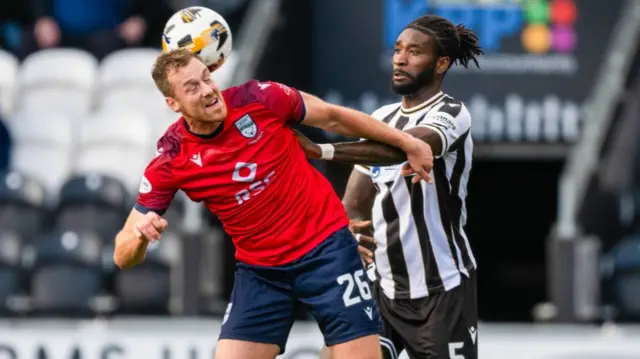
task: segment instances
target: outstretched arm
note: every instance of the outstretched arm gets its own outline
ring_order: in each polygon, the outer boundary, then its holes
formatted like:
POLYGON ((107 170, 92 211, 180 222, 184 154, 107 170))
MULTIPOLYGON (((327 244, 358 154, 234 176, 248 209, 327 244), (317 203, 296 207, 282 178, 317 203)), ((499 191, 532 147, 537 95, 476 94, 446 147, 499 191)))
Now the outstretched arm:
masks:
MULTIPOLYGON (((407 160, 406 153, 395 147, 382 143, 370 140, 336 143, 329 145, 333 147, 333 161, 349 164, 372 165, 390 165, 402 163, 407 160)), ((438 134, 427 128, 421 127, 408 130, 405 132, 429 144, 435 153, 441 153, 442 142, 438 134)), ((296 130, 299 141, 308 157, 318 159, 323 158, 323 146, 329 146, 316 144, 296 130)))
MULTIPOLYGON (((344 107, 330 104, 312 95, 301 93, 306 110, 306 114, 302 123, 308 125, 347 136, 365 138, 389 145, 401 150, 406 154, 406 159, 415 173, 421 178, 431 181, 428 173, 433 166, 431 147, 407 133, 390 127, 383 123, 364 113, 344 107)), ((320 158, 325 159, 333 159, 335 154, 326 153, 320 158)), ((331 151, 334 147, 325 147, 331 151)))
MULTIPOLYGON (((334 144, 334 153, 333 160, 339 162, 351 164, 376 165, 389 165, 402 163, 407 160, 406 154, 397 148, 379 142, 368 140, 363 141, 338 143, 334 144)), ((405 131, 409 134, 425 142, 430 145, 434 153, 441 153, 442 149, 442 142, 440 136, 432 130, 424 127, 419 127, 405 131)))
POLYGON ((417 145, 415 139, 411 136, 399 130, 392 128, 364 113, 359 111, 336 105, 330 104, 312 95, 301 92, 301 95, 306 108, 306 114, 302 122, 305 125, 315 127, 346 136, 365 138, 387 144, 395 147, 407 152, 414 150, 417 145))
MULTIPOLYGON (((428 144, 432 150, 435 157, 439 157, 457 147, 457 143, 462 143, 469 133, 471 124, 469 113, 461 103, 446 104, 433 114, 428 116, 414 127, 404 132, 428 144)), ((364 141, 317 145, 301 139, 300 141, 309 157, 327 159, 326 152, 331 152, 331 160, 352 164, 375 165, 386 165, 402 163, 407 160, 406 155, 397 148, 379 142, 367 140, 364 141)))

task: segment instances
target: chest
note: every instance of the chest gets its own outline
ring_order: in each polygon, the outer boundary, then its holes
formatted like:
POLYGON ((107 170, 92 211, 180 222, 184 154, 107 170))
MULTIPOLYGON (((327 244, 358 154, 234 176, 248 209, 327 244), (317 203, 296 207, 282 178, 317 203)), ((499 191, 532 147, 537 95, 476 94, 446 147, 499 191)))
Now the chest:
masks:
POLYGON ((208 205, 218 205, 222 206, 242 204, 271 186, 286 165, 291 142, 294 138, 293 132, 283 124, 275 120, 258 120, 260 114, 242 115, 233 123, 225 124, 225 128, 214 140, 189 143, 182 148, 179 158, 174 164, 174 174, 181 190, 185 192, 189 198, 197 202, 206 201, 208 205))

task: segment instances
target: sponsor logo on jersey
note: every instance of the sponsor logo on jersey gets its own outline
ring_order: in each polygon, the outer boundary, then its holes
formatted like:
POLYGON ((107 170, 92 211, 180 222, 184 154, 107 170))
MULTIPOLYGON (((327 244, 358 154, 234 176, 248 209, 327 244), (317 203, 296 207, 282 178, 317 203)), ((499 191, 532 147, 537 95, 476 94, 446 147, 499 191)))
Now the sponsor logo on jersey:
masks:
POLYGON ((373 178, 377 178, 380 174, 380 167, 376 166, 372 166, 370 170, 371 175, 373 178))
POLYGON ((258 131, 257 125, 248 113, 244 115, 234 123, 235 126, 239 131, 243 137, 248 138, 254 138, 258 131))

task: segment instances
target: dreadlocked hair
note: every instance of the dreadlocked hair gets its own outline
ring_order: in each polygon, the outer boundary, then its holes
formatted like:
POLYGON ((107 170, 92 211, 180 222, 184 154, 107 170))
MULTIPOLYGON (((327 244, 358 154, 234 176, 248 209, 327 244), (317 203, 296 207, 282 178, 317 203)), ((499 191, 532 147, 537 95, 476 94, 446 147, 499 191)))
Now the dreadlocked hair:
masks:
POLYGON ((410 23, 407 27, 421 32, 433 37, 436 40, 438 55, 451 58, 450 68, 453 64, 458 64, 467 68, 471 60, 475 63, 476 67, 480 67, 476 57, 482 55, 484 51, 480 48, 477 35, 462 24, 454 25, 449 21, 442 17, 434 15, 424 15, 410 23))

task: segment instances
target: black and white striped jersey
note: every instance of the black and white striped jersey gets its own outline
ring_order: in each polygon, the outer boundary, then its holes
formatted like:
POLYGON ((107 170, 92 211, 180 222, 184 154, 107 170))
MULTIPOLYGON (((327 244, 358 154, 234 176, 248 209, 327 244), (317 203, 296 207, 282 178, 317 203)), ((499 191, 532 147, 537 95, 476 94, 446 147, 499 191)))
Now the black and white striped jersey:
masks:
POLYGON ((430 99, 412 109, 405 109, 398 103, 380 107, 372 116, 396 128, 405 130, 418 126, 428 127, 440 135, 443 145, 442 153, 434 153, 435 160, 431 175, 434 181, 431 185, 423 181, 417 184, 411 184, 411 177, 403 177, 400 173, 401 165, 387 166, 354 166, 358 170, 370 176, 377 191, 372 211, 372 218, 377 246, 375 254, 376 276, 386 296, 390 298, 420 298, 439 291, 447 291, 459 285, 463 275, 468 276, 470 271, 476 269, 476 262, 464 230, 467 214, 465 202, 472 159, 473 143, 470 133, 471 121, 470 113, 462 102, 440 92, 430 99))

